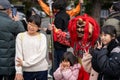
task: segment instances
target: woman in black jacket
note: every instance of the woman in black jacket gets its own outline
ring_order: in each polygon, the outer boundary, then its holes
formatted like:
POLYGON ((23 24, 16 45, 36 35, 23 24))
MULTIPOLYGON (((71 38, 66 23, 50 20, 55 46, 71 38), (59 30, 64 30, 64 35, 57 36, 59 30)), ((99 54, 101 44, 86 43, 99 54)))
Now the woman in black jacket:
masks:
POLYGON ((120 44, 118 40, 116 38, 117 34, 116 36, 116 30, 114 26, 110 25, 105 25, 107 26, 102 27, 101 31, 100 38, 101 41, 98 41, 97 43, 97 47, 93 50, 92 57, 93 55, 92 62, 93 69, 99 73, 98 80, 120 80, 120 44))

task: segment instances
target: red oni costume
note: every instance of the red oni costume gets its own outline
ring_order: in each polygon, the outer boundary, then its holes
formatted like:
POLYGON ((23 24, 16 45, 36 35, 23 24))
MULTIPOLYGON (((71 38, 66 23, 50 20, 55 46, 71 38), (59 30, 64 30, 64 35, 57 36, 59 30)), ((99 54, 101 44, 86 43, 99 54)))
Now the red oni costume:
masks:
MULTIPOLYGON (((99 36, 99 32, 100 32, 99 26, 95 20, 91 17, 86 14, 85 14, 81 16, 78 16, 74 18, 71 20, 70 21, 68 27, 68 33, 64 32, 63 32, 59 29, 54 28, 54 40, 59 42, 65 45, 67 45, 73 47, 74 53, 77 57, 82 58, 84 51, 85 49, 86 51, 92 47, 94 47, 94 45, 99 36), (77 28, 78 26, 83 27, 84 31, 83 32, 83 36, 81 37, 79 37, 79 35, 77 31, 77 28), (89 29, 90 26, 92 26, 92 34, 90 34, 89 29), (83 23, 80 22, 82 21, 83 23), (68 37, 69 35, 69 39, 68 37)), ((80 71, 79 75, 78 80, 89 80, 89 75, 86 71, 85 73, 83 66, 80 70, 80 71)))

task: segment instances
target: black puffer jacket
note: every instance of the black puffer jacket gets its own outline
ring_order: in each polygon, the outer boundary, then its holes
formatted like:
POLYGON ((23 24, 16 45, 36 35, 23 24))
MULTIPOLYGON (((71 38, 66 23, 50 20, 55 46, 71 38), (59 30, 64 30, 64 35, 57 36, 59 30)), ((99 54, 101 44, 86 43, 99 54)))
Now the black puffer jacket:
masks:
POLYGON ((24 31, 24 27, 23 27, 22 23, 13 21, 6 13, 0 12, 0 75, 8 75, 15 74, 15 65, 14 61, 15 53, 15 41, 16 35, 20 32, 24 31))
POLYGON ((112 40, 114 41, 111 41, 107 48, 103 48, 99 50, 100 49, 95 49, 92 54, 93 58, 92 59, 92 65, 93 69, 99 73, 98 80, 120 80, 120 46, 117 40, 112 40))

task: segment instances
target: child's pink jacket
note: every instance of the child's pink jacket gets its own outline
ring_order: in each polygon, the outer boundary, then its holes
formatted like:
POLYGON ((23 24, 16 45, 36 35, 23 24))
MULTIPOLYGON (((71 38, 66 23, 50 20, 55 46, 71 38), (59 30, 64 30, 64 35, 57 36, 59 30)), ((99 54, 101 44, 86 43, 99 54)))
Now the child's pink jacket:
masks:
POLYGON ((77 80, 78 78, 79 70, 81 66, 79 63, 78 64, 74 64, 76 65, 70 67, 70 68, 65 70, 61 70, 60 67, 55 71, 53 75, 54 75, 55 80, 77 80))

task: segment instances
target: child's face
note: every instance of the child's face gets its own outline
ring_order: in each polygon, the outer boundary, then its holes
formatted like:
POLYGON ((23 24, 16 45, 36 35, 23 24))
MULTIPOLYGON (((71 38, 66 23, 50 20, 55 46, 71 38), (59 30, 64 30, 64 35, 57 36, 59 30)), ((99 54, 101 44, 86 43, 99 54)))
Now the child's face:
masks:
POLYGON ((109 44, 110 43, 112 39, 114 39, 114 37, 113 37, 109 34, 105 34, 103 31, 100 36, 101 40, 101 42, 105 45, 109 44))
POLYGON ((33 34, 38 33, 36 32, 40 29, 39 28, 36 24, 32 22, 28 22, 28 23, 27 27, 28 31, 29 34, 33 34))
POLYGON ((70 67, 70 62, 68 61, 64 61, 66 60, 62 61, 62 66, 65 67, 70 67))

